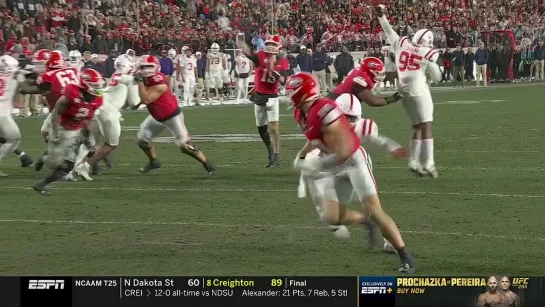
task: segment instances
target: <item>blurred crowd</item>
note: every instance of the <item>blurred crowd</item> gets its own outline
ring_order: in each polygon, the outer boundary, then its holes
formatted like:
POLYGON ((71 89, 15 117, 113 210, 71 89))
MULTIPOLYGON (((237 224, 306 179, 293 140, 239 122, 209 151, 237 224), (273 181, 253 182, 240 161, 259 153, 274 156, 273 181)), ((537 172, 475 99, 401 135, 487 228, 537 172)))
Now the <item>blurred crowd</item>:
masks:
MULTIPOLYGON (((237 33, 245 33, 247 39, 257 45, 274 31, 282 35, 284 45, 290 52, 298 52, 301 46, 314 50, 319 43, 324 51, 339 51, 346 45, 350 51, 371 49, 375 52, 386 43, 385 37, 365 0, 212 0, 158 0, 152 1, 132 0, 0 0, 2 30, 0 34, 0 42, 3 50, 22 54, 40 48, 56 49, 66 52, 71 50, 88 51, 93 54, 107 54, 112 50, 123 52, 130 48, 141 54, 173 47, 179 50, 184 44, 203 52, 213 42, 217 42, 225 48, 234 48, 237 33)), ((499 30, 508 30, 513 32, 516 41, 528 39, 536 43, 544 37, 545 23, 543 19, 544 0, 385 0, 389 13, 390 20, 400 34, 409 35, 417 29, 428 28, 435 32, 436 47, 477 46, 483 32, 499 30)))

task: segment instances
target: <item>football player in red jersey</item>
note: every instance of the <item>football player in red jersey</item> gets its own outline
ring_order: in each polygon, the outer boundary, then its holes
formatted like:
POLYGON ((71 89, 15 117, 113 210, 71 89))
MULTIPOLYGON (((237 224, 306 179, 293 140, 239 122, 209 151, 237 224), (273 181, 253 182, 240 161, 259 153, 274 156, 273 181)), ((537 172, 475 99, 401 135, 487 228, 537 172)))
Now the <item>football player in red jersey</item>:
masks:
POLYGON ((105 86, 105 82, 101 74, 95 70, 91 69, 83 69, 79 76, 79 82, 75 84, 66 84, 62 92, 62 96, 57 101, 51 115, 51 127, 48 144, 48 153, 43 159, 49 168, 53 169, 52 173, 46 177, 38 181, 33 185, 33 189, 41 194, 49 195, 47 185, 64 177, 73 169, 75 163, 77 147, 80 145, 81 132, 84 122, 93 118, 96 110, 102 106, 103 102, 102 95, 102 91, 105 86))
POLYGON ((385 237, 389 239, 400 255, 401 265, 398 272, 413 273, 415 269, 414 259, 408 250, 395 223, 384 211, 379 200, 375 181, 365 151, 360 144, 360 139, 350 126, 348 121, 337 106, 335 102, 330 99, 319 97, 320 90, 316 79, 308 73, 298 73, 287 79, 286 90, 296 108, 294 112, 295 118, 307 138, 307 142, 298 154, 294 163, 295 168, 314 174, 321 183, 322 189, 317 193, 323 204, 324 216, 329 224, 336 225, 364 224, 373 228, 376 224, 385 237), (348 210, 340 204, 339 198, 352 194, 353 190, 364 207, 364 213, 348 210), (315 148, 320 148, 325 154, 318 159, 305 160, 306 155, 315 148))
POLYGON ((354 95, 360 100, 373 107, 379 107, 396 102, 403 98, 403 96, 397 92, 388 97, 376 96, 371 91, 382 81, 384 73, 384 65, 382 61, 375 57, 368 57, 363 59, 360 67, 352 70, 344 79, 332 92, 328 94, 327 98, 335 99, 342 94, 346 93, 354 95))
MULTIPOLYGON (((77 70, 73 68, 68 68, 62 56, 56 52, 50 52, 44 64, 44 71, 38 76, 36 80, 28 80, 23 83, 21 87, 21 94, 40 94, 44 96, 49 107, 50 113, 46 119, 45 119, 41 128, 41 135, 47 142, 51 127, 52 110, 54 110, 56 104, 62 95, 63 89, 68 85, 73 85, 78 84, 77 70)), ((36 171, 40 171, 44 164, 43 159, 39 159, 35 165, 36 171)))
POLYGON ((257 129, 260 136, 267 148, 268 156, 268 163, 266 167, 275 167, 279 165, 280 134, 279 127, 279 101, 278 96, 279 88, 279 84, 284 84, 289 68, 289 62, 284 58, 278 56, 280 47, 279 36, 274 36, 265 41, 265 46, 264 50, 253 53, 250 47, 243 41, 239 39, 238 46, 250 60, 254 63, 255 69, 255 75, 254 79, 255 89, 255 93, 251 99, 254 104, 254 109, 257 129), (273 141, 271 144, 271 139, 269 129, 273 136, 273 141))
POLYGON ((167 128, 173 134, 176 145, 180 148, 183 153, 188 155, 201 162, 203 166, 209 174, 215 173, 216 169, 208 160, 202 151, 197 148, 191 141, 190 136, 185 125, 184 117, 176 98, 169 86, 169 81, 167 77, 158 70, 160 70, 159 61, 154 57, 150 55, 144 55, 140 60, 139 66, 134 78, 138 84, 138 89, 142 104, 146 105, 150 115, 144 121, 141 125, 137 136, 138 140, 138 145, 149 158, 149 162, 145 167, 141 169, 141 173, 146 173, 153 169, 161 168, 160 162, 157 158, 154 146, 151 143, 153 139, 167 128))

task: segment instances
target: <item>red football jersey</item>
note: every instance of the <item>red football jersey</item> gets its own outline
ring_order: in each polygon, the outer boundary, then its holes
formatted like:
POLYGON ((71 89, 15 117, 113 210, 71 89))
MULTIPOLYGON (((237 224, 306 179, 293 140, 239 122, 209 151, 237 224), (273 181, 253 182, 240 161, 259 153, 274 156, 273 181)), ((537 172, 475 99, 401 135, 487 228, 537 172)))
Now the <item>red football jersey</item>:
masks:
MULTIPOLYGON (((176 96, 174 95, 170 88, 166 91, 154 101, 146 105, 151 116, 157 120, 160 121, 168 119, 174 116, 176 112, 180 112, 176 96)), ((162 73, 159 72, 154 75, 145 79, 143 83, 147 86, 151 86, 156 85, 165 84, 169 87, 169 82, 166 76, 162 73)))
POLYGON ((327 126, 340 119, 342 127, 347 130, 352 140, 353 153, 360 148, 360 139, 350 126, 348 122, 333 100, 326 98, 319 98, 313 104, 306 114, 299 109, 295 109, 294 114, 295 119, 304 133, 308 141, 312 143, 318 142, 322 145, 320 149, 330 152, 334 150, 325 142, 323 132, 323 127, 327 126))
POLYGON ((375 86, 375 81, 365 72, 357 68, 352 70, 338 86, 333 90, 333 94, 337 96, 346 93, 351 94, 356 96, 356 91, 355 87, 357 86, 365 88, 371 91, 375 86))
MULTIPOLYGON (((270 78, 268 75, 269 64, 268 59, 268 55, 263 51, 258 51, 256 54, 258 62, 255 69, 255 75, 254 79, 255 89, 257 93, 265 94, 270 95, 277 95, 279 90, 279 81, 275 78, 270 78)), ((282 58, 275 64, 274 71, 279 72, 284 71, 289 69, 289 63, 286 58, 282 58)))
POLYGON ((80 130, 83 124, 83 121, 93 119, 96 110, 102 106, 103 102, 102 96, 95 96, 91 101, 87 102, 84 101, 82 95, 81 90, 77 85, 69 84, 64 89, 63 95, 68 99, 68 104, 66 110, 60 114, 60 125, 68 130, 80 130))
POLYGON ((38 86, 48 83, 49 87, 48 93, 45 97, 50 110, 53 110, 58 99, 63 95, 62 92, 65 87, 69 85, 75 85, 79 83, 77 75, 77 70, 74 68, 63 68, 42 73, 37 79, 36 82, 38 86))

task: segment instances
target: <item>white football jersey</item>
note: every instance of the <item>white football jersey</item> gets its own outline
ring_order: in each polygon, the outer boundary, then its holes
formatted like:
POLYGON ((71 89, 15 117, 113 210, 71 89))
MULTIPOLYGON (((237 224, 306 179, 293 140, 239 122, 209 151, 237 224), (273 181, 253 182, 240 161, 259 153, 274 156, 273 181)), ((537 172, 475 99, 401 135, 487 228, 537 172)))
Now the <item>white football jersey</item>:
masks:
POLYGON ((224 53, 223 56, 224 59, 226 64, 226 68, 223 70, 227 71, 230 71, 231 69, 231 55, 226 53, 224 53))
POLYGON ((221 72, 223 71, 223 67, 222 60, 223 62, 223 57, 222 53, 218 53, 214 54, 215 53, 210 53, 207 55, 207 59, 209 62, 209 68, 210 72, 221 72))
POLYGON ((134 77, 133 76, 116 72, 112 76, 109 82, 107 87, 104 92, 104 98, 106 104, 112 105, 118 112, 124 106, 127 101, 128 96, 129 92, 129 87, 135 87, 134 77))
POLYGON ((197 61, 196 57, 192 56, 188 58, 186 57, 188 56, 184 56, 183 59, 180 59, 180 66, 182 71, 180 72, 183 74, 184 78, 195 78, 195 71, 197 68, 197 61))
POLYGON ((439 56, 439 51, 435 49, 422 46, 415 44, 406 36, 400 38, 390 25, 385 16, 382 16, 379 20, 389 42, 392 42, 391 48, 395 55, 395 64, 397 68, 400 87, 408 90, 414 93, 428 88, 427 77, 428 66, 432 63, 436 62, 439 56))
POLYGON ((68 65, 68 67, 74 68, 79 72, 81 71, 84 65, 85 64, 81 61, 75 62, 70 62, 69 60, 68 65))
POLYGON ((10 115, 13 110, 13 101, 17 90, 18 82, 13 75, 4 75, 0 77, 0 115, 10 115))
POLYGON ((237 73, 238 74, 250 73, 251 65, 250 59, 249 59, 245 56, 237 56, 235 60, 235 70, 237 73))

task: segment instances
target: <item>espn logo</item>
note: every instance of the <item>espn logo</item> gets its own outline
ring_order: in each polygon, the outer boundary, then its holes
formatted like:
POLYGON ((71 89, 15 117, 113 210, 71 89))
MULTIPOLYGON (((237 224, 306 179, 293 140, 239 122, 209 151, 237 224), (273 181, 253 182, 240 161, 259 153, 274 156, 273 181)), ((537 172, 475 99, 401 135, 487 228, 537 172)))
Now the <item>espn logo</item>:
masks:
POLYGON ((59 289, 64 289, 64 284, 65 284, 64 280, 30 280, 28 289, 52 289, 50 288, 59 289))
POLYGON ((386 294, 387 292, 386 287, 362 287, 361 290, 361 294, 386 294))

